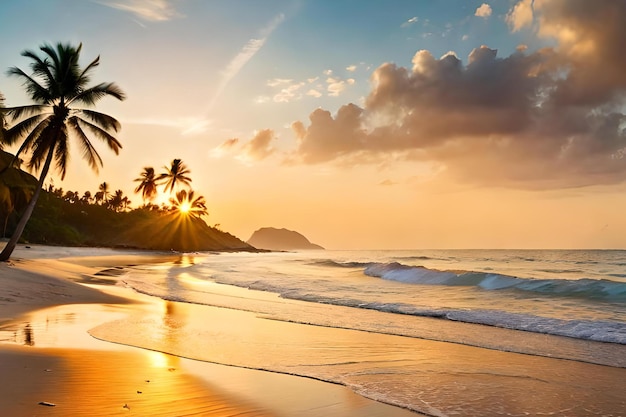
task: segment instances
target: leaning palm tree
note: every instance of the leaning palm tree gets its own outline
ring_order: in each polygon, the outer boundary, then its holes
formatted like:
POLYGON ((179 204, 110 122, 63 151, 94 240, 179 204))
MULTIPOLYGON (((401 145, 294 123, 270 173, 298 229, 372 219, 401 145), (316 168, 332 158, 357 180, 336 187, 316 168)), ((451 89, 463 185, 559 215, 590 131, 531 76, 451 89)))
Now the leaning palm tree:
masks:
POLYGON ((32 51, 26 50, 21 54, 32 60, 30 76, 18 67, 9 68, 8 74, 19 77, 24 83, 27 92, 36 104, 17 107, 6 108, 4 112, 15 124, 4 132, 4 141, 10 145, 24 139, 15 156, 16 160, 23 153, 31 154, 27 167, 37 170, 41 169, 38 186, 8 243, 0 254, 0 261, 8 261, 32 213, 53 160, 63 180, 66 173, 69 151, 69 137, 71 133, 77 140, 84 157, 95 172, 103 162, 86 132, 101 140, 118 155, 122 145, 112 134, 120 129, 120 123, 111 116, 78 106, 91 107, 107 95, 122 100, 126 97, 121 89, 113 83, 102 83, 89 87, 91 71, 99 65, 99 56, 84 68, 79 67, 79 61, 82 44, 77 47, 67 44, 58 43, 55 48, 47 43, 40 47, 41 57, 32 51))
POLYGON ((161 174, 160 174, 157 180, 162 180, 165 185, 164 190, 167 194, 169 188, 170 193, 175 190, 178 183, 189 186, 191 182, 191 178, 187 176, 191 172, 180 159, 174 159, 171 163, 170 167, 165 166, 164 169, 167 171, 161 174))
POLYGON ((195 197, 193 189, 189 191, 181 190, 175 194, 175 198, 170 198, 171 209, 181 214, 187 214, 193 217, 197 218, 209 214, 206 205, 205 198, 202 196, 195 197))
POLYGON ((144 167, 142 172, 139 177, 134 180, 135 182, 139 182, 139 185, 135 188, 134 193, 141 193, 142 198, 145 203, 145 200, 152 201, 157 193, 157 178, 153 167, 144 167))

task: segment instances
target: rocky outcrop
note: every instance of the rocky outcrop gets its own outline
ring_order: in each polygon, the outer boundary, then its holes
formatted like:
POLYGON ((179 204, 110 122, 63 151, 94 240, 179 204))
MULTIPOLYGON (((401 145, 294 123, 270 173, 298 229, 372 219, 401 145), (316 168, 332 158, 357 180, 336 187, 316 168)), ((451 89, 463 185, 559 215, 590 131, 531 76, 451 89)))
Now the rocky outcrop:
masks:
POLYGON ((318 245, 312 243, 304 236, 298 232, 286 229, 279 229, 271 227, 264 227, 254 232, 247 243, 258 249, 272 250, 277 251, 302 250, 323 250, 324 248, 318 245))

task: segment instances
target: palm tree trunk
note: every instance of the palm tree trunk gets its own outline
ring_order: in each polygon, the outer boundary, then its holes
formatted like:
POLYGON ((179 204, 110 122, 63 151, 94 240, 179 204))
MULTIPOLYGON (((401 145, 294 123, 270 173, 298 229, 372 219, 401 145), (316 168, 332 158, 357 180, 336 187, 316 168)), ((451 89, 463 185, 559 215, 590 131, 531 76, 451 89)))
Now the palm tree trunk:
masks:
POLYGON ((0 254, 0 261, 4 262, 9 259, 17 244, 25 228, 25 227, 31 216, 35 207, 43 186, 43 183, 49 170, 54 154, 55 146, 51 146, 40 176, 37 187, 16 228, 13 234, 0 254))

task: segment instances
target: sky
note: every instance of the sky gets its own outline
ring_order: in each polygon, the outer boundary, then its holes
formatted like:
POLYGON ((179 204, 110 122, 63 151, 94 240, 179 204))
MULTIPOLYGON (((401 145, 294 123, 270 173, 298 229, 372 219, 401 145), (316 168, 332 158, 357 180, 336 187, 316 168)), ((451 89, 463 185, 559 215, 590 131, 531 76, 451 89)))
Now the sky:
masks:
POLYGON ((29 71, 29 60, 20 55, 23 50, 37 51, 43 43, 82 43, 82 66, 101 56, 92 82, 115 82, 127 95, 126 101, 104 98, 96 108, 118 119, 123 127, 117 137, 124 147, 118 155, 98 145, 105 166, 95 174, 75 147, 65 180, 53 175, 48 182, 65 190, 94 192, 105 180, 113 190, 122 189, 137 207, 144 202, 133 191, 143 167, 152 166, 159 172, 176 157, 190 168, 193 190, 207 199, 208 222, 246 241, 258 227, 290 228, 328 249, 547 248, 626 248, 626 0, 447 0, 443 1, 393 0, 9 0, 0 2, 0 89, 9 107, 31 103, 18 80, 5 72, 12 65, 29 71))

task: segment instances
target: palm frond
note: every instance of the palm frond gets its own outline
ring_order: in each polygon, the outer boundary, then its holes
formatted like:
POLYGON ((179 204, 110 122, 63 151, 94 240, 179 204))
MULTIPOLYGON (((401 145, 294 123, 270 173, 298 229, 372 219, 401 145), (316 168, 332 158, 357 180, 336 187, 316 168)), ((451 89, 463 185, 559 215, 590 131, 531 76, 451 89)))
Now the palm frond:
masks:
POLYGON ((11 107, 2 109, 1 111, 6 114, 10 116, 12 121, 14 121, 23 117, 38 113, 41 115, 42 112, 50 107, 46 105, 26 105, 28 106, 11 107))
POLYGON ((99 167, 103 165, 102 159, 93 145, 80 126, 77 117, 70 117, 67 122, 70 127, 79 140, 79 143, 82 149, 83 153, 83 158, 86 159, 92 169, 97 173, 99 172, 99 167))
MULTIPOLYGON (((49 44, 45 44, 39 47, 39 49, 45 53, 53 62, 51 65, 55 68, 58 69, 60 66, 59 55, 58 57, 57 52, 54 47, 49 44)), ((52 80, 56 80, 56 74, 51 74, 51 78, 52 80)), ((26 51, 21 54, 26 57, 26 51)))
POLYGON ((103 129, 79 117, 75 116, 79 124, 83 126, 88 128, 92 133, 104 141, 117 155, 122 147, 121 143, 114 137, 103 129))
POLYGON ((22 52, 22 56, 32 59, 34 61, 31 65, 32 70, 34 75, 42 77, 45 81, 49 88, 52 82, 53 84, 54 78, 50 70, 50 62, 46 59, 42 59, 32 51, 28 50, 22 52))
POLYGON ((50 104, 53 101, 54 97, 48 89, 41 85, 34 79, 18 67, 12 67, 6 72, 10 76, 15 76, 22 77, 24 80, 23 84, 26 86, 26 89, 32 99, 36 102, 42 102, 46 104, 50 104))
POLYGON ((9 129, 5 131, 5 140, 7 144, 11 145, 15 143, 26 134, 32 131, 34 127, 41 123, 44 119, 44 115, 36 115, 26 119, 16 124, 9 129))
POLYGON ((81 109, 80 112, 86 116, 91 120, 107 131, 112 130, 116 132, 121 128, 121 124, 114 118, 108 115, 98 112, 90 110, 85 109, 81 109))
POLYGON ((81 81, 81 86, 87 84, 90 80, 89 72, 94 68, 98 66, 99 64, 100 56, 97 56, 91 63, 86 66, 82 72, 79 77, 80 83, 81 81))
POLYGON ((105 96, 112 96, 121 101, 125 99, 125 93, 114 83, 100 83, 100 84, 85 90, 72 97, 68 104, 72 102, 78 102, 89 106, 93 105, 105 96))

